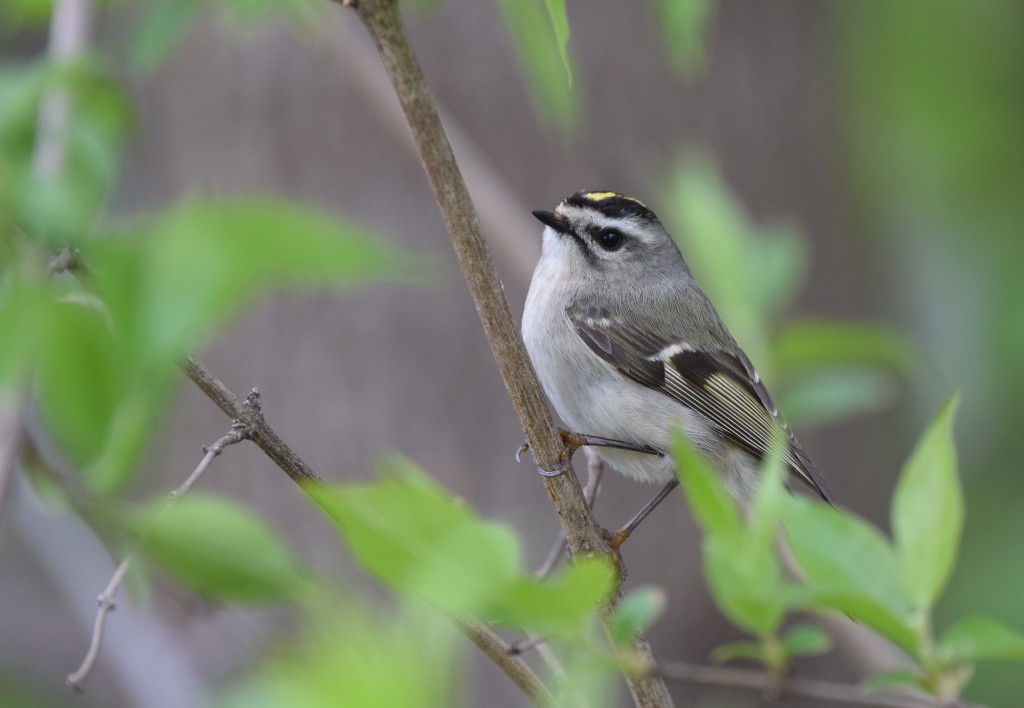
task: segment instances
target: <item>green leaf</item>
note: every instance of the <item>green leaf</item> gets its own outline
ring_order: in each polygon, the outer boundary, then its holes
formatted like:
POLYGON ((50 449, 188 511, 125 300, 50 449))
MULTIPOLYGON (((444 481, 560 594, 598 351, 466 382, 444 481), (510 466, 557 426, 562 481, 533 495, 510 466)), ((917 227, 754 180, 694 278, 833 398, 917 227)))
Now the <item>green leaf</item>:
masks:
POLYGON ((452 498, 422 474, 417 482, 406 479, 385 479, 375 483, 310 487, 310 493, 339 529, 359 563, 394 589, 417 596, 446 611, 460 615, 480 612, 519 574, 520 554, 516 535, 505 526, 480 520, 470 508, 452 498))
POLYGON ((874 527, 852 515, 816 501, 801 497, 787 499, 783 512, 787 539, 795 557, 807 576, 808 584, 820 605, 843 611, 864 622, 914 655, 919 651, 917 627, 911 621, 911 604, 901 580, 900 568, 890 545, 874 527))
MULTIPOLYGON (((787 495, 783 480, 784 474, 784 466, 779 455, 769 454, 762 463, 759 480, 750 511, 748 525, 748 541, 745 545, 744 553, 769 556, 773 555, 778 530, 779 516, 787 495)), ((785 442, 781 431, 776 431, 776 443, 781 447, 785 442)))
POLYGON ((555 37, 564 70, 570 85, 573 81, 572 64, 568 48, 570 29, 566 8, 564 0, 545 0, 545 4, 555 37))
POLYGON ((132 521, 139 533, 142 551, 171 574, 203 595, 240 603, 262 603, 275 602, 293 597, 308 585, 308 576, 276 533, 244 507, 233 500, 193 491, 189 496, 169 502, 152 503, 135 514, 132 521))
POLYGON ((0 16, 4 21, 5 28, 34 27, 45 27, 50 20, 55 0, 6 0, 0 7, 0 16))
POLYGON ((715 663, 725 663, 729 661, 740 659, 747 659, 755 661, 759 663, 764 663, 764 651, 761 643, 755 641, 744 640, 729 642, 718 647, 711 653, 711 661, 715 663))
POLYGON ((98 456, 107 440, 113 418, 124 394, 124 379, 121 374, 121 356, 111 323, 105 312, 86 301, 69 301, 50 307, 47 319, 39 323, 45 326, 46 336, 39 363, 39 389, 43 414, 59 445, 77 466, 87 466, 98 456))
POLYGON ((39 350, 37 378, 41 412, 51 434, 64 453, 83 473, 86 484, 94 494, 108 496, 124 488, 135 472, 138 459, 165 409, 177 380, 173 358, 144 365, 138 360, 142 349, 123 337, 114 326, 102 302, 84 293, 71 293, 58 303, 48 303, 38 313, 45 316, 34 324, 39 350))
POLYGON ((892 506, 892 528, 905 584, 915 607, 921 610, 930 609, 944 588, 954 564, 963 523, 964 504, 957 472, 956 454, 953 439, 953 420, 958 401, 958 397, 952 396, 922 437, 904 468, 896 488, 892 506))
POLYGON ((696 520, 707 535, 723 535, 737 538, 743 532, 743 519, 738 504, 726 489, 718 475, 692 447, 681 431, 674 431, 674 452, 678 471, 689 505, 696 520))
POLYGON ((734 624, 762 639, 773 635, 780 625, 793 599, 790 587, 782 581, 777 561, 772 554, 746 552, 748 538, 709 535, 704 538, 704 572, 715 603, 734 624))
POLYGON ((972 662, 986 660, 1004 660, 1024 663, 1024 636, 1000 623, 987 617, 971 616, 962 619, 944 632, 939 643, 939 650, 955 660, 959 660, 972 662))
POLYGON ((47 334, 51 304, 38 283, 24 281, 15 273, 6 274, 0 269, 0 332, 4 333, 4 342, 0 349, 0 390, 7 388, 20 388, 31 373, 31 366, 37 362, 41 345, 47 334))
POLYGON ((865 366, 884 369, 910 376, 920 369, 921 357, 914 342, 901 333, 882 326, 860 323, 817 320, 801 320, 786 324, 776 338, 774 344, 774 360, 780 375, 787 375, 810 367, 865 366))
POLYGON ((905 614, 909 609, 909 602, 900 582, 899 568, 891 547, 885 539, 873 526, 851 514, 816 501, 802 497, 788 498, 784 513, 786 534, 796 559, 812 581, 828 587, 861 591, 890 605, 895 614, 905 614))
POLYGON ((587 626, 597 606, 612 590, 616 576, 605 559, 582 559, 558 576, 543 583, 521 572, 519 543, 514 533, 503 525, 481 520, 472 509, 450 496, 407 460, 395 459, 387 467, 392 476, 370 484, 313 487, 308 491, 335 523, 360 564, 394 589, 420 598, 442 610, 460 616, 472 615, 482 620, 515 625, 543 633, 577 634, 587 626))
POLYGON ((827 652, 831 647, 831 638, 820 626, 807 624, 797 624, 789 629, 781 638, 781 643, 786 655, 791 657, 817 655, 827 652))
POLYGON ((611 638, 614 643, 621 646, 627 644, 638 634, 645 631, 664 610, 667 603, 667 597, 663 588, 648 585, 636 588, 627 594, 615 609, 611 623, 611 638))
POLYGON ((705 60, 705 36, 714 5, 714 0, 656 0, 655 5, 658 21, 667 51, 674 67, 685 75, 692 74, 703 67, 705 60))
POLYGON ((183 203, 158 221, 149 232, 149 239, 112 239, 94 246, 86 258, 93 266, 97 284, 124 334, 149 357, 176 359, 254 297, 280 286, 352 285, 383 278, 410 280, 415 262, 380 237, 346 221, 308 208, 271 199, 216 203, 196 201, 183 203))
POLYGON ((607 559, 594 557, 579 559, 557 576, 543 583, 530 576, 521 576, 495 592, 494 596, 480 609, 480 617, 486 621, 518 627, 546 635, 581 636, 589 627, 597 609, 615 587, 616 575, 607 559))
POLYGON ((579 118, 581 101, 579 83, 572 81, 571 57, 567 50, 568 24, 564 17, 564 6, 560 13, 557 5, 563 3, 544 0, 548 8, 541 7, 541 0, 495 0, 526 76, 535 107, 545 122, 561 136, 567 137, 579 118))
POLYGON ((134 34, 130 54, 131 61, 144 72, 150 72, 156 69, 172 51, 193 24, 202 5, 198 0, 158 0, 144 4, 142 19, 134 34))
POLYGON ((666 220, 689 264, 715 304, 717 310, 751 358, 762 366, 761 376, 771 376, 763 367, 769 362, 767 324, 791 298, 802 278, 806 260, 806 245, 798 229, 784 226, 759 227, 752 222, 742 205, 724 182, 712 157, 698 152, 678 161, 664 197, 666 220))
POLYGON ((39 62, 14 69, 0 69, 0 172, 6 183, 0 193, 1 210, 10 210, 20 230, 36 238, 44 237, 52 241, 77 241, 87 235, 117 176, 118 148, 131 118, 131 105, 125 94, 98 62, 87 57, 68 60, 39 62), (63 159, 41 173, 34 161, 35 130, 41 100, 55 92, 66 93, 76 108, 70 115, 63 159))
POLYGON ((232 688, 214 704, 223 708, 315 708, 319 706, 364 706, 376 708, 440 707, 460 705, 455 693, 460 664, 466 660, 457 650, 465 644, 450 620, 425 607, 408 605, 377 611, 348 592, 330 597, 334 601, 313 608, 306 620, 301 644, 282 647, 267 653, 271 659, 251 673, 245 683, 232 688))
POLYGON ((790 423, 802 426, 832 424, 855 416, 878 411, 886 407, 896 396, 897 389, 892 375, 882 371, 867 369, 838 368, 821 370, 805 369, 794 371, 787 377, 777 398, 780 410, 784 410, 790 423))

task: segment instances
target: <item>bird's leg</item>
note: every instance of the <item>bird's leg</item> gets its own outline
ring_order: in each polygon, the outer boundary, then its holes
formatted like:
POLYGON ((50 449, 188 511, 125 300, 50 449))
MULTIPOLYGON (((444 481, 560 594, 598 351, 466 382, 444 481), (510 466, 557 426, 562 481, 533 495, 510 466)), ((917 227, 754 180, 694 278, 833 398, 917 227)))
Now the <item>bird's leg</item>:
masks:
POLYGON ((612 439, 580 433, 566 431, 559 429, 560 435, 570 455, 578 448, 584 446, 615 448, 658 456, 662 456, 662 453, 650 447, 612 439))
MULTIPOLYGON (((548 477, 554 477, 562 474, 568 461, 579 447, 586 446, 615 448, 647 454, 662 456, 662 453, 650 447, 612 439, 580 433, 572 432, 560 429, 559 432, 565 447, 564 459, 552 470, 538 470, 539 474, 548 477)), ((515 458, 517 463, 521 463, 521 455, 529 450, 529 442, 525 440, 516 451, 515 458)))
POLYGON ((640 524, 653 510, 679 483, 676 478, 668 483, 649 501, 617 532, 608 534, 607 540, 612 548, 617 550, 640 524))

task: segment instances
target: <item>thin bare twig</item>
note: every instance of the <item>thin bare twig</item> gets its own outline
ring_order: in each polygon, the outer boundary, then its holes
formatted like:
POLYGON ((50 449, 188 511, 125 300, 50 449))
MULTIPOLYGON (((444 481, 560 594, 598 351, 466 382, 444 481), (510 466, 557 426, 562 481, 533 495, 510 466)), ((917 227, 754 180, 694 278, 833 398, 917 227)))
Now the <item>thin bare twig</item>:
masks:
POLYGON ((701 665, 672 661, 657 663, 657 671, 666 678, 700 684, 753 690, 775 696, 797 696, 839 704, 863 706, 879 706, 901 708, 935 708, 942 705, 934 699, 922 695, 882 693, 870 693, 858 686, 804 678, 786 677, 780 678, 768 672, 726 667, 701 665))
MULTIPOLYGON (((84 691, 84 683, 93 669, 98 658, 104 637, 107 615, 116 608, 116 596, 123 582, 136 548, 134 545, 118 565, 107 585, 97 598, 98 608, 89 647, 80 666, 66 678, 66 684, 76 692, 84 691)), ((250 436, 250 429, 247 423, 236 419, 227 433, 204 450, 204 457, 186 480, 170 493, 169 502, 186 495, 198 481, 212 462, 227 446, 239 443, 250 436)), ((244 405, 257 414, 260 410, 259 395, 258 390, 253 389, 244 405)))
MULTIPOLYGON (((498 277, 481 234, 476 213, 434 105, 421 68, 404 33, 396 0, 357 0, 353 8, 373 40, 401 104, 489 342, 509 394, 537 464, 542 470, 564 472, 543 480, 559 517, 573 556, 600 555, 612 557, 612 550, 594 519, 548 409, 538 381, 512 317, 498 277)), ((645 707, 673 705, 667 689, 660 677, 652 675, 625 677, 636 704, 645 707)), ((645 637, 638 636, 632 647, 641 659, 654 663, 645 637)), ((600 612, 607 624, 619 593, 600 612)))

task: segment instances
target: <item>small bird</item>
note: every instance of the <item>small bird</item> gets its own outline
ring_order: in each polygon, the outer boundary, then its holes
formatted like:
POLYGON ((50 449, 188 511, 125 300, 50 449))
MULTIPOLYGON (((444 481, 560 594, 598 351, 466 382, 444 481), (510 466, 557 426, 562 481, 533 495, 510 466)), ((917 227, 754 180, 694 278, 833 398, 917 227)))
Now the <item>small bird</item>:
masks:
POLYGON ((671 434, 679 426, 692 444, 723 477, 731 494, 748 500, 755 489, 761 460, 769 453, 778 454, 793 475, 831 504, 834 500, 820 474, 787 427, 754 367, 735 341, 685 263, 680 251, 655 214, 638 200, 610 191, 579 191, 559 203, 554 211, 538 210, 531 213, 544 224, 542 254, 534 272, 525 305, 521 334, 543 387, 560 418, 574 431, 623 443, 623 447, 598 447, 594 451, 622 474, 641 481, 668 484, 661 497, 676 483, 671 434))

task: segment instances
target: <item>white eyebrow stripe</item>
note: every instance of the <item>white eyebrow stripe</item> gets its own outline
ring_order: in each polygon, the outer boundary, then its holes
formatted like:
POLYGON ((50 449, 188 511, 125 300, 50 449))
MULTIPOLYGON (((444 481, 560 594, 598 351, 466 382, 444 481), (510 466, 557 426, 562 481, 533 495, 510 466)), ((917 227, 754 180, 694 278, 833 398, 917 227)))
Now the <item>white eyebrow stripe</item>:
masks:
POLYGON ((636 218, 631 216, 619 218, 606 217, 595 209, 579 207, 562 203, 557 206, 555 211, 569 219, 575 226, 582 222, 597 229, 608 228, 614 228, 622 230, 629 236, 647 241, 644 225, 636 218))

